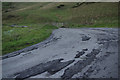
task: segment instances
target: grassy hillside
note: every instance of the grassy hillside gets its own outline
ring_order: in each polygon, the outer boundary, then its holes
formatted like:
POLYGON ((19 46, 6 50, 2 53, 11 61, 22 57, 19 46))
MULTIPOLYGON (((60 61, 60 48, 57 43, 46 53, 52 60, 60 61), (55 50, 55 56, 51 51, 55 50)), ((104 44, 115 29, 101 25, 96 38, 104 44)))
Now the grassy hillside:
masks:
POLYGON ((57 28, 58 27, 78 28, 81 27, 117 27, 118 25, 118 3, 76 3, 50 3, 52 2, 46 3, 33 3, 35 2, 29 3, 25 3, 27 2, 21 3, 5 3, 7 2, 3 3, 3 12, 2 10, 3 16, 3 54, 4 54, 21 49, 39 42, 44 40, 45 39, 51 34, 52 30, 57 28), (15 24, 18 26, 29 26, 24 28, 18 27, 10 27, 10 25, 12 25, 15 24))

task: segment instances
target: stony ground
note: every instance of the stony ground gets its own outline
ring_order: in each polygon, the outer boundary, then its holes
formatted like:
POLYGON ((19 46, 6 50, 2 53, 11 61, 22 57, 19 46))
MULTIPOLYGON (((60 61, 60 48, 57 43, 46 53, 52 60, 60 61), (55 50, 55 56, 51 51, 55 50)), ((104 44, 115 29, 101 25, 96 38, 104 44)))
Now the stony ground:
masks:
POLYGON ((118 76, 118 29, 112 28, 85 28, 77 29, 59 28, 61 29, 54 30, 51 36, 46 40, 42 42, 26 48, 9 54, 3 56, 3 78, 21 78, 25 79, 30 78, 62 78, 66 80, 66 79, 75 78, 84 78, 82 77, 89 78, 117 78, 118 76))

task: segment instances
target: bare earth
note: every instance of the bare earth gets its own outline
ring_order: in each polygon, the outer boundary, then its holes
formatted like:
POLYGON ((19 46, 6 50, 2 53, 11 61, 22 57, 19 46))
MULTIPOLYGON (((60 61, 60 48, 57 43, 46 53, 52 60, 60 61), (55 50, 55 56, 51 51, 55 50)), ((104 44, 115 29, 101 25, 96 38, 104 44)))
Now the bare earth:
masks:
POLYGON ((59 28, 61 29, 54 30, 51 36, 51 37, 44 41, 35 45, 28 47, 22 50, 17 51, 3 56, 3 62, 2 60, 3 70, 3 78, 21 78, 25 79, 30 78, 61 78, 65 79, 76 78, 84 78, 82 77, 89 78, 118 78, 118 29, 116 28, 83 28, 77 29, 59 28))

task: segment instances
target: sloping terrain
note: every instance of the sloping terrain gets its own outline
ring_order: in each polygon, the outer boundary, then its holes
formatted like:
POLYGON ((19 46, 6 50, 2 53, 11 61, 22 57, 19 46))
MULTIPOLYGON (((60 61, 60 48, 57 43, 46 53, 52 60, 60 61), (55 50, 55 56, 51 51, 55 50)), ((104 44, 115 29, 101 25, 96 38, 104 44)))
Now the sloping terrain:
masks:
POLYGON ((10 24, 32 24, 45 23, 60 22, 65 23, 66 27, 78 27, 76 26, 82 27, 86 26, 88 27, 92 26, 101 27, 106 27, 106 25, 110 25, 107 27, 117 27, 117 23, 118 11, 118 3, 112 2, 100 3, 102 2, 95 3, 89 2, 91 3, 83 2, 78 3, 72 2, 59 2, 51 3, 53 2, 45 3, 33 3, 35 2, 29 3, 19 3, 16 2, 12 3, 3 3, 3 22, 4 26, 6 23, 7 25, 10 24))
MULTIPOLYGON (((9 57, 5 57, 2 62, 3 62, 3 78, 21 78, 25 79, 32 78, 62 78, 66 80, 66 79, 75 78, 84 78, 82 77, 89 78, 118 78, 118 30, 117 28, 87 28, 73 29, 65 28, 62 28, 54 30, 50 38, 49 38, 45 41, 24 49, 22 52, 11 53, 10 55, 6 55, 9 57), (19 53, 20 53, 16 55, 13 54, 19 53), (11 55, 15 55, 14 56, 9 56, 11 55)), ((2 57, 7 56, 5 55, 2 57)))
POLYGON ((101 3, 89 3, 85 2, 79 3, 54 3, 50 2, 46 3, 19 3, 15 2, 13 3, 3 3, 3 8, 2 12, 3 14, 2 18, 3 22, 2 33, 2 43, 3 41, 2 50, 3 54, 2 59, 3 57, 2 63, 3 69, 3 78, 20 78, 24 79, 33 78, 60 78, 64 79, 77 78, 118 78, 118 41, 119 43, 118 36, 118 29, 115 27, 118 27, 118 3, 112 3, 108 2, 104 3, 100 2, 101 3), (82 27, 94 27, 92 28, 80 28, 82 27), (94 28, 96 27, 105 27, 103 28, 94 28), (111 28, 104 28, 106 27, 113 27, 111 28))
POLYGON ((42 41, 49 37, 52 32, 52 30, 60 27, 72 28, 91 27, 118 27, 118 3, 114 2, 100 2, 96 3, 92 2, 89 3, 85 2, 49 2, 45 3, 41 2, 40 3, 32 2, 28 3, 24 2, 12 2, 14 3, 8 2, 3 2, 2 7, 3 7, 2 12, 2 21, 3 25, 2 30, 2 34, 3 50, 2 48, 3 55, 15 51, 19 50, 37 43, 42 41))

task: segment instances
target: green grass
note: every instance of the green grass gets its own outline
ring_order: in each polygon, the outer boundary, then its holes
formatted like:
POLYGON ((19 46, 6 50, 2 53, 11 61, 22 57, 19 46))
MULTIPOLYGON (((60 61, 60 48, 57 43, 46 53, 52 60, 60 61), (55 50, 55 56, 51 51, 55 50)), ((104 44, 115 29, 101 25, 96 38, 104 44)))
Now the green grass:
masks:
MULTIPOLYGON (((29 6, 30 4, 30 2, 27 8, 25 4, 25 3, 20 5, 20 2, 19 4, 20 6, 23 5, 21 9, 28 8, 24 10, 19 10, 18 6, 17 7, 18 11, 16 11, 16 9, 12 11, 7 13, 3 13, 3 24, 14 23, 15 20, 17 22, 15 23, 22 24, 34 23, 36 24, 40 23, 55 22, 61 22, 65 23, 65 22, 69 24, 70 23, 76 23, 84 26, 85 24, 89 25, 92 24, 93 26, 98 23, 103 24, 113 24, 113 22, 117 22, 114 24, 117 24, 118 16, 118 3, 114 3, 110 2, 108 3, 98 3, 84 4, 76 8, 71 8, 77 3, 45 3, 36 3, 36 6, 35 3, 31 3, 31 6, 29 6), (66 5, 62 8, 58 9, 57 6, 61 4, 62 4, 66 5), (16 17, 7 17, 10 15, 14 15, 16 17), (41 6, 42 4, 42 8, 41 6), (34 7, 31 7, 32 6, 34 7)), ((17 4, 19 3, 15 3, 15 5, 19 5, 17 4)), ((114 25, 111 27, 115 27, 114 25)), ((28 4, 27 2, 26 4, 28 4)))
MULTIPOLYGON (((67 3, 63 2, 59 3, 53 3, 49 2, 45 3, 34 3, 36 2, 28 3, 19 3, 16 2, 12 3, 3 3, 3 18, 2 16, 3 22, 3 30, 2 28, 3 33, 2 37, 3 45, 3 54, 9 53, 17 50, 22 49, 28 46, 35 44, 44 40, 48 37, 49 37, 52 31, 53 30, 57 28, 56 25, 51 24, 54 23, 63 23, 64 27, 71 28, 91 27, 118 27, 118 3, 107 2, 105 3, 95 3, 87 4, 85 3, 79 6, 80 7, 73 8, 71 8, 77 4, 75 3, 67 3), (8 25, 11 25, 14 24, 29 26, 28 28, 12 28, 8 25), (64 4, 65 6, 61 8, 58 9, 57 6, 61 5, 59 4, 64 4), (7 12, 4 11, 9 11, 7 12)), ((61 26, 60 24, 59 26, 61 26)))
POLYGON ((3 51, 2 49, 3 53, 4 54, 9 53, 14 51, 19 50, 28 46, 30 46, 34 44, 39 43, 39 42, 44 40, 51 35, 51 33, 53 29, 57 29, 57 27, 50 25, 44 25, 38 24, 40 25, 32 24, 30 25, 26 25, 30 27, 24 28, 11 28, 8 26, 4 26, 3 29, 4 30, 3 33, 2 42, 3 40, 3 47, 2 45, 3 51), (9 27, 9 31, 8 29, 9 27), (33 26, 35 27, 32 27, 33 26))

